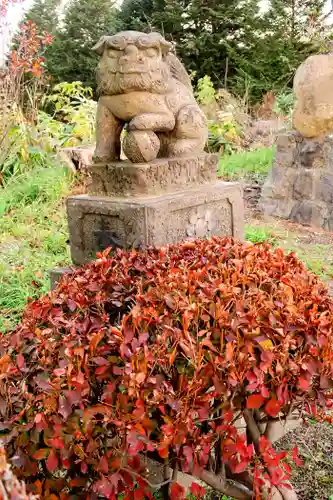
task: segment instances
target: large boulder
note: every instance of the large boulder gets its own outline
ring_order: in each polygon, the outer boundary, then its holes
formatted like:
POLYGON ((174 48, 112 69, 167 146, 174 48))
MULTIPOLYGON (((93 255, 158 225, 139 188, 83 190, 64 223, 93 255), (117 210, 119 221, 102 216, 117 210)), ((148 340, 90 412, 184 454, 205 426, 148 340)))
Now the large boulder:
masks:
POLYGON ((333 131, 333 54, 313 55, 306 59, 296 72, 294 80, 294 89, 296 96, 296 104, 293 116, 293 127, 306 137, 318 137, 328 134, 333 131))

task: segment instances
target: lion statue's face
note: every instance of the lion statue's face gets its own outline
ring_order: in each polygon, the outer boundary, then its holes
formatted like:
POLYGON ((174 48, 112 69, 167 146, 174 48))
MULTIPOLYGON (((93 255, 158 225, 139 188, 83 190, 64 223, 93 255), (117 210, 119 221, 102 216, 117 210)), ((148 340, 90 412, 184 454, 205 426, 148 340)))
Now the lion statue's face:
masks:
POLYGON ((146 91, 161 94, 166 93, 170 84, 171 77, 169 68, 163 59, 165 55, 170 49, 170 44, 164 40, 160 34, 152 33, 147 35, 139 32, 123 32, 110 37, 103 37, 94 49, 101 56, 97 72, 99 91, 102 95, 111 95, 127 93, 135 91, 146 91))

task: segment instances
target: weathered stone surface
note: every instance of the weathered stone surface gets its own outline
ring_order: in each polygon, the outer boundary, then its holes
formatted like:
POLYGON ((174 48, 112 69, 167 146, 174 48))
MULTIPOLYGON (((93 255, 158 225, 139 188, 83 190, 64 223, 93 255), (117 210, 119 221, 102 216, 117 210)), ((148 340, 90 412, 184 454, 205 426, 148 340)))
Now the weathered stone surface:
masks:
POLYGON ((128 198, 110 198, 84 195, 70 197, 67 201, 71 251, 73 263, 79 265, 93 258, 97 252, 110 246, 124 248, 142 248, 152 245, 158 246, 176 242, 193 237, 207 237, 215 235, 229 235, 239 239, 243 238, 243 202, 241 186, 237 183, 226 183, 219 180, 200 188, 189 188, 181 191, 168 194, 141 198, 132 197, 128 198))
POLYGON ((87 170, 90 165, 91 165, 92 161, 93 151, 93 147, 73 147, 71 148, 62 148, 59 152, 60 157, 65 161, 72 170, 77 171, 87 170))
POLYGON ((195 186, 215 180, 218 166, 218 155, 202 153, 204 154, 182 158, 178 158, 160 159, 153 162, 133 165, 133 163, 124 161, 120 162, 111 162, 107 164, 92 164, 89 170, 91 175, 91 183, 89 187, 89 194, 95 195, 112 196, 140 196, 153 195, 183 189, 190 186, 195 186))
POLYGON ((322 226, 322 221, 324 224, 324 219, 322 219, 323 213, 323 207, 319 206, 315 201, 306 200, 304 201, 300 201, 294 205, 290 213, 290 219, 294 220, 297 222, 316 227, 322 226))
POLYGON ((293 116, 293 127, 306 137, 316 137, 325 135, 333 131, 333 88, 332 84, 333 78, 333 54, 321 54, 311 56, 303 62, 296 72, 294 80, 294 89, 296 96, 296 104, 293 116))
POLYGON ((333 225, 333 137, 327 136, 321 140, 302 137, 298 132, 293 131, 282 135, 277 141, 277 148, 273 166, 263 188, 259 208, 266 214, 294 220, 301 223, 332 231, 333 225))
POLYGON ((328 205, 333 205, 333 167, 331 171, 325 170, 320 177, 320 182, 317 183, 315 187, 315 198, 321 202, 323 202, 328 205))
POLYGON ((124 153, 127 158, 134 163, 142 163, 151 161, 157 158, 160 148, 161 144, 157 134, 150 130, 131 130, 125 137, 123 143, 123 147, 124 153))
POLYGON ((297 171, 293 185, 293 196, 295 200, 310 200, 314 199, 315 193, 315 187, 317 180, 316 170, 304 168, 297 171))
POLYGON ((96 146, 94 157, 96 162, 103 163, 120 159, 120 137, 124 125, 128 124, 129 135, 124 142, 125 155, 134 163, 153 160, 159 157, 185 156, 203 152, 208 135, 207 120, 195 100, 189 76, 184 67, 172 51, 172 44, 167 42, 160 33, 144 33, 133 31, 128 31, 109 36, 103 36, 94 48, 100 59, 97 73, 100 96, 97 113, 96 146))

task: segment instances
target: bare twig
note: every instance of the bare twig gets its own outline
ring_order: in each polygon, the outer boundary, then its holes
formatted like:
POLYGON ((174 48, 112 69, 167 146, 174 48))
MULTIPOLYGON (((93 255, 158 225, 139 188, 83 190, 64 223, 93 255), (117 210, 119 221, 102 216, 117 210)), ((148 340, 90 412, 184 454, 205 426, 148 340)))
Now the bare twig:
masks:
POLYGON ((178 471, 179 469, 179 465, 180 464, 176 463, 173 470, 172 477, 172 482, 177 482, 178 471))
POLYGON ((227 472, 227 476, 231 479, 235 481, 245 485, 248 489, 252 491, 253 489, 253 477, 250 472, 245 471, 241 473, 237 474, 232 473, 228 468, 227 472))

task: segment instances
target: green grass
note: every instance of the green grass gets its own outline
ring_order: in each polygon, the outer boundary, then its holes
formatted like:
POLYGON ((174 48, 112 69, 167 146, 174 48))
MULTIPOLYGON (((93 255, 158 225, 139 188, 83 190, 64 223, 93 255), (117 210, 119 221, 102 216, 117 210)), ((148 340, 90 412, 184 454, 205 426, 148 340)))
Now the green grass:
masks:
POLYGON ((245 228, 245 239, 250 242, 255 243, 267 242, 274 243, 275 239, 274 233, 271 232, 268 228, 257 226, 246 225, 245 228))
POLYGON ((67 222, 63 200, 70 192, 73 180, 67 170, 58 164, 52 168, 39 168, 21 175, 8 182, 5 187, 0 189, 0 331, 9 329, 18 321, 28 298, 34 299, 48 291, 49 287, 49 278, 48 271, 52 268, 70 263, 68 244, 67 222))
POLYGON ((274 148, 264 148, 247 152, 236 153, 232 155, 226 155, 221 158, 219 164, 219 175, 227 180, 245 180, 263 182, 265 179, 272 165, 274 153, 274 148))

